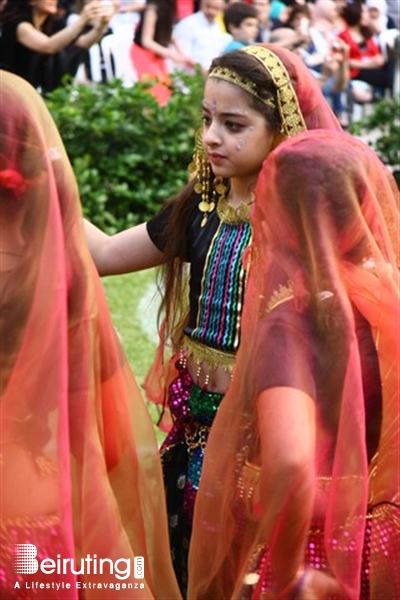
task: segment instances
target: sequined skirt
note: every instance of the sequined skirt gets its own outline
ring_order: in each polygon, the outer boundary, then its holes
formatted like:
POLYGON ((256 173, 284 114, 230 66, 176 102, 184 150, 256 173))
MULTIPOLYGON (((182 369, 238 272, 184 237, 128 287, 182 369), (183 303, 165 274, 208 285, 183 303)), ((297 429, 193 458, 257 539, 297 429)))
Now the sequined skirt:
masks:
MULTIPOLYGON (((366 517, 364 537, 364 544, 360 577, 360 593, 357 600, 399 600, 398 591, 400 587, 399 538, 399 508, 389 504, 382 504, 369 512, 366 517)), ((269 554, 265 546, 260 544, 254 548, 247 566, 248 580, 251 584, 243 586, 240 596, 240 600, 268 600, 272 579, 269 554), (258 579, 261 573, 263 579, 261 583, 258 579), (256 585, 259 593, 253 592, 256 585)), ((309 567, 329 573, 330 569, 325 547, 323 522, 319 523, 314 521, 311 526, 305 551, 305 564, 309 567)), ((351 535, 348 539, 348 548, 342 548, 343 554, 348 554, 351 562, 351 535)), ((336 597, 329 596, 328 600, 340 600, 336 597)))
POLYGON ((187 583, 187 565, 189 545, 191 536, 194 505, 199 485, 205 449, 210 428, 223 395, 203 390, 195 385, 186 367, 179 360, 176 365, 179 373, 177 377, 172 383, 169 390, 168 399, 169 408, 173 419, 173 426, 161 448, 161 456, 166 494, 172 560, 181 590, 185 596, 187 583))
MULTIPOLYGON (((45 558, 58 555, 67 556, 63 542, 58 517, 52 515, 33 519, 17 519, 0 522, 0 598, 18 600, 30 600, 34 598, 46 598, 50 599, 65 597, 62 593, 58 594, 53 590, 43 589, 34 586, 41 575, 34 572, 31 576, 24 573, 14 572, 22 569, 15 568, 15 548, 17 544, 33 544, 38 549, 34 559, 39 562, 45 558)), ((54 576, 51 581, 56 581, 58 577, 54 576)))

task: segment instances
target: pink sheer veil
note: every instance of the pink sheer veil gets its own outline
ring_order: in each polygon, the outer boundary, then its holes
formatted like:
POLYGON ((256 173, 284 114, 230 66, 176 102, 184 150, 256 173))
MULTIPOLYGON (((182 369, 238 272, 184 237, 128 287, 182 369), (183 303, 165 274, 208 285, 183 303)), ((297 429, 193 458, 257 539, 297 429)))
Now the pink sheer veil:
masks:
POLYGON ((41 598, 110 598, 180 598, 170 559, 162 475, 153 425, 142 397, 112 324, 101 283, 87 248, 77 185, 60 136, 43 100, 29 84, 12 74, 1 72, 0 181, 1 192, 0 259, 1 287, 0 347, 1 375, 1 596, 31 598, 39 592, 32 589, 33 582, 45 585, 40 591, 41 598), (15 570, 15 544, 31 544, 37 547, 37 560, 75 559, 74 570, 79 572, 83 560, 90 556, 93 562, 77 577, 68 566, 65 573, 46 574, 41 570, 28 575, 15 570), (134 557, 144 557, 144 579, 135 578, 134 557), (58 589, 45 587, 52 583, 65 584, 58 589), (110 583, 121 585, 121 591, 111 588, 110 583), (102 568, 95 560, 106 559, 102 568))
POLYGON ((223 400, 210 433, 195 510, 194 525, 189 562, 189 598, 263 598, 268 589, 270 562, 254 560, 272 553, 291 500, 283 502, 278 518, 273 522, 256 507, 257 470, 253 481, 244 486, 244 463, 258 463, 259 437, 269 433, 259 431, 255 404, 266 369, 279 377, 281 372, 289 372, 294 382, 303 380, 305 362, 299 353, 270 364, 274 325, 283 319, 288 345, 294 339, 298 317, 311 305, 310 328, 329 332, 320 344, 334 360, 323 383, 328 403, 316 397, 317 431, 315 462, 315 503, 313 521, 322 533, 327 564, 320 567, 333 574, 343 588, 343 598, 359 598, 361 565, 368 553, 370 598, 398 598, 400 593, 398 532, 399 506, 399 393, 400 335, 399 253, 400 241, 399 194, 392 175, 368 146, 346 133, 318 130, 298 134, 279 145, 265 161, 256 188, 256 200, 252 216, 254 231, 249 257, 251 264, 243 314, 242 339, 231 386, 223 400), (378 358, 382 390, 381 420, 367 425, 379 433, 372 459, 367 454, 366 411, 362 377, 362 358, 357 341, 354 306, 369 323, 378 358), (258 572, 251 586, 247 574, 258 572), (368 547, 363 546, 368 533, 368 547))

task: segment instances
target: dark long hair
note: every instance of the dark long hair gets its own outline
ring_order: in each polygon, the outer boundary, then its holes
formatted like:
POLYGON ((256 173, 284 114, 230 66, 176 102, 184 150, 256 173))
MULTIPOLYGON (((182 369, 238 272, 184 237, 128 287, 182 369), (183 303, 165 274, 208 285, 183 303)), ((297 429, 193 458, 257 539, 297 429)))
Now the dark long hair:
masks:
MULTIPOLYGON (((157 18, 155 27, 154 38, 156 42, 163 46, 167 47, 171 42, 173 28, 176 18, 176 0, 150 0, 147 4, 155 7, 157 12, 157 18)), ((144 19, 147 7, 141 12, 141 17, 135 33, 135 42, 141 46, 141 42, 144 19)))
POLYGON ((361 0, 355 0, 352 2, 347 4, 342 8, 341 13, 342 17, 349 27, 353 27, 359 25, 361 34, 363 35, 366 40, 372 37, 373 33, 372 29, 369 27, 364 25, 360 25, 363 9, 365 3, 361 0))
POLYGON ((27 15, 28 17, 31 13, 31 8, 30 4, 28 0, 8 0, 5 5, 4 4, 0 10, 0 23, 3 24, 13 20, 13 19, 18 17, 27 15))
MULTIPOLYGON (((0 25, 6 25, 17 18, 23 17, 27 19, 27 21, 31 21, 32 13, 32 7, 29 0, 9 0, 0 10, 0 25)), ((61 19, 56 15, 49 15, 45 21, 41 29, 43 33, 50 35, 58 29, 57 25, 61 19)))

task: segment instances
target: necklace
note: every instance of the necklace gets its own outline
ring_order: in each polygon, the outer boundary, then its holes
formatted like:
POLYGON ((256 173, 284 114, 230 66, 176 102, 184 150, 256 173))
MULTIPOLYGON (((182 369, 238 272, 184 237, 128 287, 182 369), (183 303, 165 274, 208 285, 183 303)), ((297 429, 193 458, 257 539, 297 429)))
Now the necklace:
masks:
POLYGON ((251 205, 253 204, 255 197, 253 192, 250 193, 250 202, 241 202, 239 206, 237 207, 232 206, 229 201, 223 193, 218 200, 217 210, 220 220, 226 223, 234 225, 240 224, 244 222, 249 222, 250 218, 251 209, 251 205))

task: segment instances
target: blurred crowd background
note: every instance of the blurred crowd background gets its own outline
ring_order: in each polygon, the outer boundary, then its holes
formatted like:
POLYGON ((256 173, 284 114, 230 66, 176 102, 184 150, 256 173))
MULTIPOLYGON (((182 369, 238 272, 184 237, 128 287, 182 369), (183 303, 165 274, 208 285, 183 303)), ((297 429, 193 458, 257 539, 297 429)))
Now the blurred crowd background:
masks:
POLYGON ((299 55, 318 80, 341 124, 346 127, 355 104, 363 105, 398 93, 398 65, 400 21, 398 0, 80 0, 1 0, 0 5, 0 66, 23 77, 44 94, 61 85, 67 75, 80 83, 105 82, 118 77, 127 87, 139 80, 157 78, 159 84, 151 91, 161 105, 167 104, 170 96, 169 77, 173 71, 195 72, 196 68, 206 73, 212 59, 219 54, 256 42, 274 43, 290 49, 299 55))

